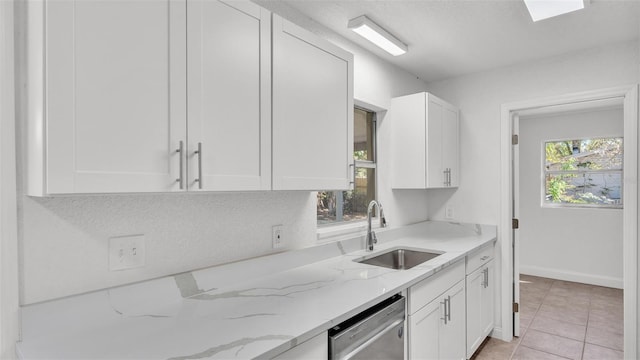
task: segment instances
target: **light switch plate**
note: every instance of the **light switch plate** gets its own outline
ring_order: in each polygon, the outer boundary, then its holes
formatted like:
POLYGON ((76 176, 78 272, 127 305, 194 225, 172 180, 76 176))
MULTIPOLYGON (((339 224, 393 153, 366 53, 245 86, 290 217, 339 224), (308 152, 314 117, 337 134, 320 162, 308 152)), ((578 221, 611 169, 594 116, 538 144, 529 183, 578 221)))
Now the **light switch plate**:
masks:
POLYGON ((109 267, 110 271, 114 271, 123 270, 141 267, 145 266, 145 236, 141 234, 137 235, 132 235, 113 237, 109 238, 109 267))

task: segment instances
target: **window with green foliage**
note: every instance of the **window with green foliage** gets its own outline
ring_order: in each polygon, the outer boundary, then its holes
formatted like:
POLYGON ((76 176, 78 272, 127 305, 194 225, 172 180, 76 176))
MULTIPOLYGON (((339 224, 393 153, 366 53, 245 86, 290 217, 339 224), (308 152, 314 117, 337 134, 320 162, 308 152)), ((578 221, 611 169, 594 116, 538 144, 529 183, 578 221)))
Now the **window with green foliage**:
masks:
POLYGON ((595 138, 545 142, 544 147, 545 156, 544 171, 545 190, 543 204, 550 206, 604 207, 622 208, 623 176, 623 138, 595 138))
POLYGON ((317 214, 318 226, 362 220, 367 218, 367 207, 370 201, 375 199, 376 189, 376 168, 375 135, 376 126, 375 113, 355 107, 354 114, 354 145, 355 181, 354 190, 346 191, 322 191, 317 194, 317 214))

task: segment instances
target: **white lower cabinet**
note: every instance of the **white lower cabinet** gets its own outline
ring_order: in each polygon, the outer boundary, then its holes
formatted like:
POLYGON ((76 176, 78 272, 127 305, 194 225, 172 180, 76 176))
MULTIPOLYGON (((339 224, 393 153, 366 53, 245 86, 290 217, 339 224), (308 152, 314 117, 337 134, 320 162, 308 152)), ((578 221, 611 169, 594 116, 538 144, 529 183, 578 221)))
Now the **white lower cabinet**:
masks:
POLYGON ((311 360, 324 360, 328 359, 328 334, 325 332, 286 351, 273 358, 273 360, 296 360, 300 359, 311 360))
POLYGON ((465 359, 465 326, 466 322, 464 262, 449 270, 445 270, 446 274, 436 275, 437 279, 429 279, 410 288, 409 292, 412 305, 419 304, 423 301, 429 301, 425 306, 409 306, 408 326, 409 330, 408 359, 465 359), (437 291, 443 287, 447 289, 443 292, 437 291), (437 294, 434 298, 434 290, 437 294), (428 294, 428 298, 423 297, 428 294))
MULTIPOLYGON (((476 270, 469 269, 470 273, 466 277, 466 308, 467 318, 466 357, 470 358, 493 329, 494 325, 494 273, 493 248, 492 246, 474 257, 484 260, 476 270)), ((470 259, 474 259, 473 255, 470 259)))

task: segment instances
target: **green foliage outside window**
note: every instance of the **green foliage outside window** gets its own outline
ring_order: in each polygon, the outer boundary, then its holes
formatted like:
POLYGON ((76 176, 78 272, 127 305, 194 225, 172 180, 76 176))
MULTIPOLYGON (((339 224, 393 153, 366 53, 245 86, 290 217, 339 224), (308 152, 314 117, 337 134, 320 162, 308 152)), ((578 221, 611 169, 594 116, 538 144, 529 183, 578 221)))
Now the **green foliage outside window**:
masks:
POLYGON ((547 142, 545 146, 545 203, 584 205, 593 205, 616 206, 621 205, 622 176, 622 138, 597 138, 589 139, 547 142))

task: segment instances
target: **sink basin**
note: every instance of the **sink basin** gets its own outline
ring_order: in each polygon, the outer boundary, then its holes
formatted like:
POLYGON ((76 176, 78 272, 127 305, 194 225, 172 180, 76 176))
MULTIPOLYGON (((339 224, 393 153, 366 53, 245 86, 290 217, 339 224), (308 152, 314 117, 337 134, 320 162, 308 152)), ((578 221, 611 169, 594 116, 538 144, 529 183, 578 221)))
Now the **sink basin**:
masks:
POLYGON ((401 248, 399 249, 395 249, 372 257, 356 260, 357 262, 399 270, 410 269, 429 260, 430 260, 442 254, 401 248))

